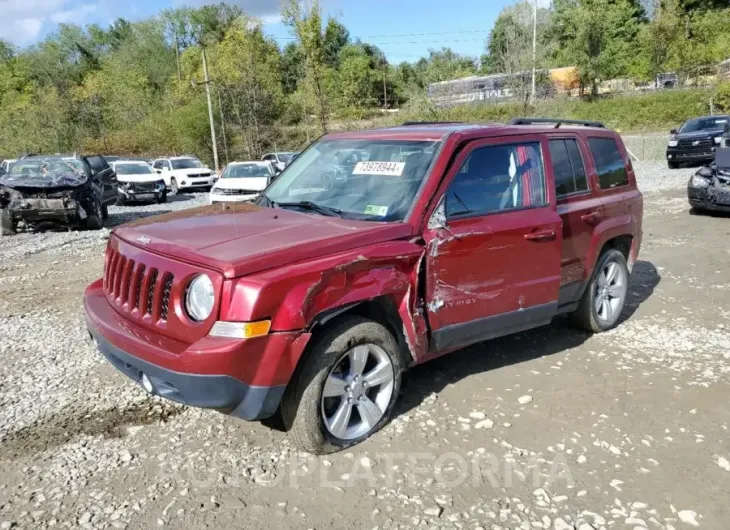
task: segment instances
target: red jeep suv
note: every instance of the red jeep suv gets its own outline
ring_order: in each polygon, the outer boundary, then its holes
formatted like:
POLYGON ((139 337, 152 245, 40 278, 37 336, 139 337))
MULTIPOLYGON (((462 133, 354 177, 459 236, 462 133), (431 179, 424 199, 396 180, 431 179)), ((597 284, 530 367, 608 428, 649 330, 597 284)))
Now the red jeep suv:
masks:
POLYGON ((310 145, 253 203, 209 206, 147 218, 114 229, 108 244, 103 277, 87 288, 84 303, 88 329, 99 350, 117 368, 153 394, 193 406, 211 408, 251 421, 279 413, 298 447, 321 455, 359 443, 381 428, 391 415, 404 369, 474 343, 548 324, 557 314, 570 313, 587 331, 600 332, 616 325, 625 303, 630 272, 640 250, 643 203, 629 158, 619 135, 596 122, 515 119, 509 125, 472 125, 448 123, 411 123, 392 128, 331 134, 310 145))

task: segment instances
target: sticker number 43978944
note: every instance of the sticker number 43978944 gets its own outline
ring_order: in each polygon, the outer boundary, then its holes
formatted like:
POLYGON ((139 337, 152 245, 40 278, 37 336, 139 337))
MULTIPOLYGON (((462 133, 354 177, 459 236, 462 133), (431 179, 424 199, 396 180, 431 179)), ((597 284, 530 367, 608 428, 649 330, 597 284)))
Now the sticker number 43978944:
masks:
POLYGON ((402 176, 405 166, 405 162, 387 162, 369 161, 367 162, 358 162, 354 169, 353 174, 358 175, 371 175, 394 176, 402 176))

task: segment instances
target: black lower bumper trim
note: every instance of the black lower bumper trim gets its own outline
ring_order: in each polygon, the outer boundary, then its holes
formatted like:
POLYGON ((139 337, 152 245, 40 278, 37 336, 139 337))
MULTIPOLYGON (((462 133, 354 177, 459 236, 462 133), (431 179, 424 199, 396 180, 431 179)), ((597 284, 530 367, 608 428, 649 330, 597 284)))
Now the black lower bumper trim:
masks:
POLYGON ((112 365, 137 383, 142 385, 142 378, 144 374, 153 387, 153 394, 190 406, 214 409, 247 420, 256 420, 270 417, 276 412, 285 390, 285 386, 264 387, 248 385, 230 376, 224 375, 207 375, 176 372, 142 360, 117 348, 100 335, 89 331, 100 351, 112 365))

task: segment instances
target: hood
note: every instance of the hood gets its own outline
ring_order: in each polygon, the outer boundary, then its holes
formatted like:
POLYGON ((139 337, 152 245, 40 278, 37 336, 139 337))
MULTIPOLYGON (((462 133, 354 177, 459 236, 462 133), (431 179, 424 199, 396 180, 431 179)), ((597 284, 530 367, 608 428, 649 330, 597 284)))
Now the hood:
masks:
POLYGON ((174 169, 170 172, 180 175, 198 175, 204 173, 208 173, 213 174, 213 170, 203 167, 205 168, 196 168, 178 169, 174 169))
POLYGON ((154 173, 152 174, 128 175, 123 175, 117 174, 118 182, 121 183, 142 183, 162 181, 160 175, 154 173))
POLYGON ((215 185, 215 188, 222 189, 248 190, 257 191, 263 191, 267 187, 270 180, 273 176, 271 177, 256 177, 234 178, 223 178, 218 180, 215 185))
POLYGON ((81 175, 71 172, 67 173, 50 175, 46 177, 29 176, 20 174, 5 174, 0 177, 0 185, 12 188, 54 189, 59 188, 72 188, 80 186, 86 183, 88 179, 85 175, 81 175))
POLYGON ((710 137, 714 138, 715 137, 722 136, 724 131, 723 127, 715 129, 706 129, 704 130, 686 133, 679 133, 674 136, 674 139, 679 140, 683 140, 704 139, 710 137))
POLYGON ((412 236, 410 225, 398 223, 379 223, 349 220, 281 209, 264 208, 250 203, 217 204, 140 219, 115 229, 114 234, 129 243, 152 252, 220 271, 229 279, 382 242, 412 236))

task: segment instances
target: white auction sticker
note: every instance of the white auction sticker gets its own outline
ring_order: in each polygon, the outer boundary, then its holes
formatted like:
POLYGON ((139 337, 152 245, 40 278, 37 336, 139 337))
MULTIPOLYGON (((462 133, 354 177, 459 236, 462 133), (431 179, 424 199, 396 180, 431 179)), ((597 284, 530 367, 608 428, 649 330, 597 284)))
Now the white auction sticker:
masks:
POLYGON ((395 176, 401 176, 405 167, 405 162, 388 162, 368 161, 366 162, 358 162, 354 169, 353 174, 358 175, 372 175, 395 176))

